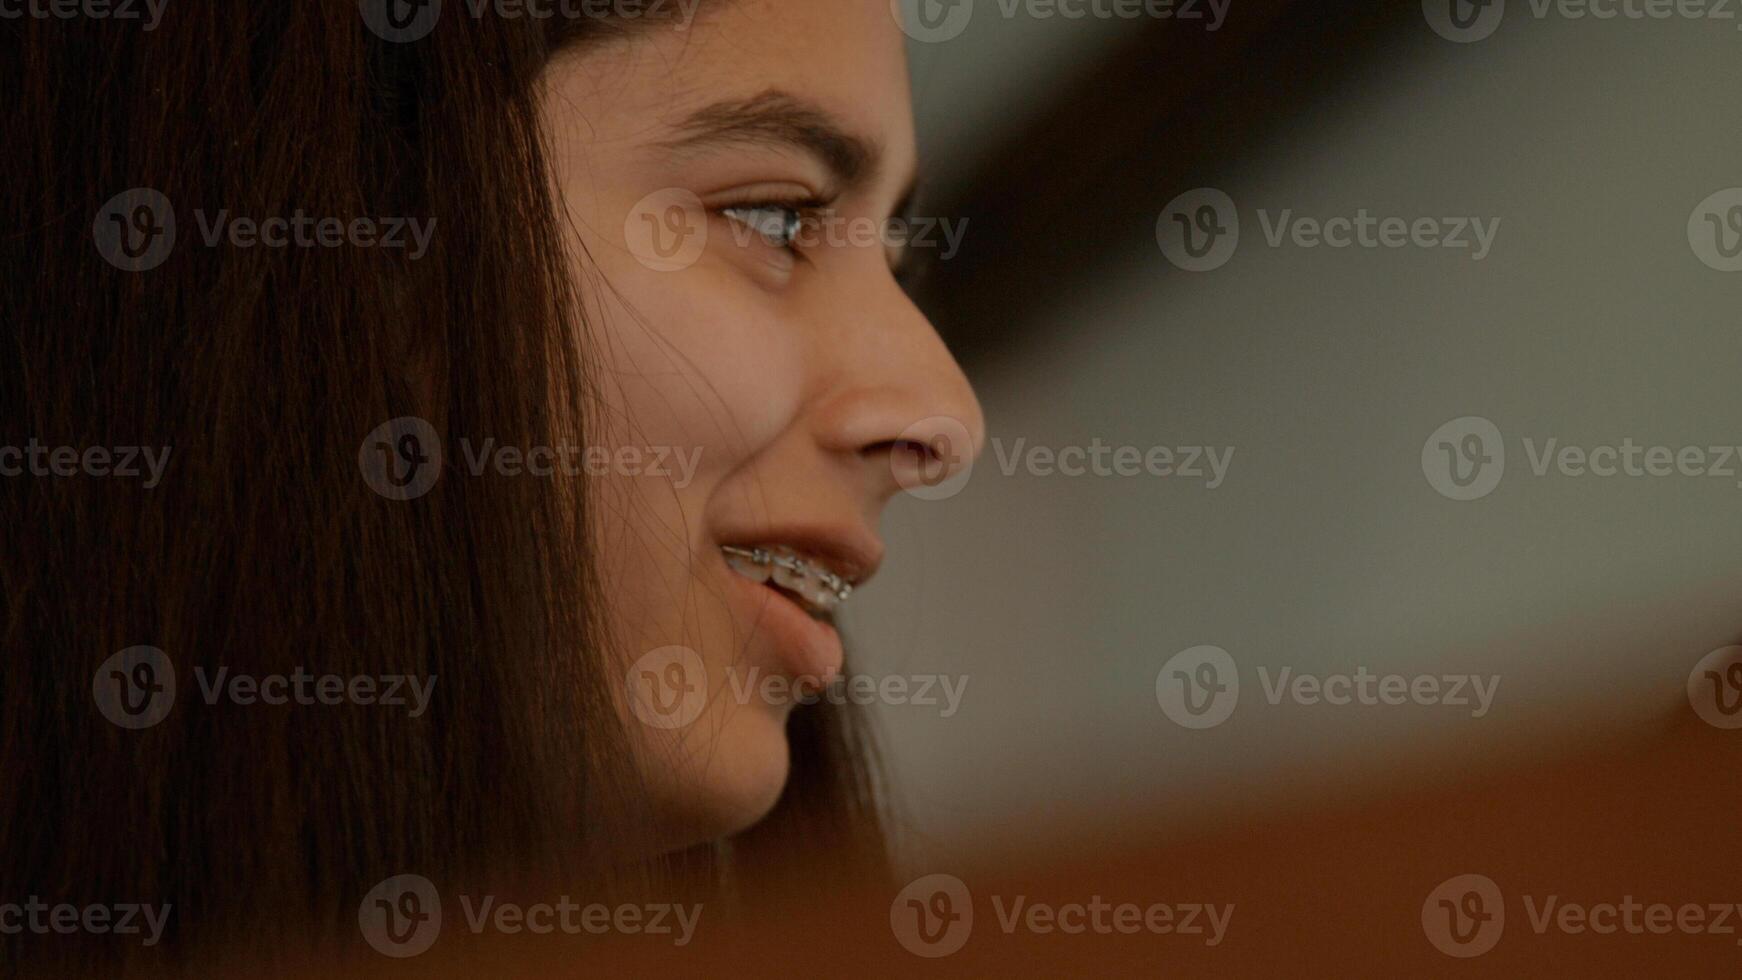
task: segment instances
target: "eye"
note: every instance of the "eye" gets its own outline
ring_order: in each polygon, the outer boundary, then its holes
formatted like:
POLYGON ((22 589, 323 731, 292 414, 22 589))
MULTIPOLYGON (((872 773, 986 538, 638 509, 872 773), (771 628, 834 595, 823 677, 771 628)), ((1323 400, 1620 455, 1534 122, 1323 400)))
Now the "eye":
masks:
MULTIPOLYGON (((769 245, 784 249, 792 249, 795 245, 806 218, 806 208, 800 204, 767 203, 754 205, 742 205, 723 208, 721 213, 752 232, 759 234, 769 245)), ((739 244, 749 244, 746 240, 739 244)))

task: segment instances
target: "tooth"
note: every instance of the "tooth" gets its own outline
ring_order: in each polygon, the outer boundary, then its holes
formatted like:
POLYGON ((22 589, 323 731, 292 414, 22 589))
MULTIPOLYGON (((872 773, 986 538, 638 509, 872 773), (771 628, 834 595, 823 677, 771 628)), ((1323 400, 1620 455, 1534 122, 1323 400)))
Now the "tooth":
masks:
POLYGON ((784 545, 766 545, 747 549, 726 545, 722 549, 729 567, 735 572, 757 583, 773 583, 791 592, 806 605, 819 612, 827 612, 839 605, 851 588, 825 567, 784 545))
POLYGON ((795 568, 790 566, 786 563, 777 561, 773 567, 772 577, 776 584, 798 593, 802 596, 807 596, 810 589, 810 577, 805 570, 805 566, 801 563, 795 568))
POLYGON ((814 589, 805 596, 812 605, 825 612, 833 609, 840 602, 837 593, 818 582, 814 589))
POLYGON ((752 581, 768 581, 768 560, 761 550, 744 550, 744 548, 721 548, 726 555, 726 566, 730 566, 737 573, 752 581))
POLYGON ((756 562, 741 555, 726 555, 726 563, 737 573, 752 581, 768 581, 768 566, 762 562, 756 562))

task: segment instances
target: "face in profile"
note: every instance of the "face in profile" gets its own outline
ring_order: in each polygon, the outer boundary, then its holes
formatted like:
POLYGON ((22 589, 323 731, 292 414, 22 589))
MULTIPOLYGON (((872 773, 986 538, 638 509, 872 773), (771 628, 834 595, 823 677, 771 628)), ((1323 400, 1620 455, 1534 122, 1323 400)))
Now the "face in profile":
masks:
POLYGON ((883 560, 879 513, 902 487, 938 479, 970 458, 982 441, 982 415, 967 381, 897 278, 906 257, 882 230, 909 205, 917 161, 901 31, 883 0, 738 0, 709 5, 693 25, 640 30, 564 54, 546 70, 543 107, 586 323, 581 339, 597 404, 588 437, 613 452, 595 491, 595 558, 630 726, 670 844, 678 845, 726 835, 754 823, 774 804, 788 775, 786 722, 796 694, 826 683, 843 669, 843 645, 832 619, 883 560))

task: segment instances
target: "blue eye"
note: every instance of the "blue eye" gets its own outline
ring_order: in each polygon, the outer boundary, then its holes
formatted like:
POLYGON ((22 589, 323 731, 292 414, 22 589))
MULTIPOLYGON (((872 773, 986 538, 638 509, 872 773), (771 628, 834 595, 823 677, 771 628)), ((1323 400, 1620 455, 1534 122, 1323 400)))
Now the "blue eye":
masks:
POLYGON ((795 243, 803 224, 804 215, 798 208, 777 204, 729 207, 722 209, 722 213, 750 230, 760 234, 769 245, 789 250, 795 243))

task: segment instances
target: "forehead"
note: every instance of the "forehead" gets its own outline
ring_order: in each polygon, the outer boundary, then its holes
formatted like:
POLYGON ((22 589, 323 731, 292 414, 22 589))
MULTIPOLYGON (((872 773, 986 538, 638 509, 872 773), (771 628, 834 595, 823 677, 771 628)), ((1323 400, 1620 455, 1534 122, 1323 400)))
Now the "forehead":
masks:
POLYGON ((663 22, 563 57, 551 68, 551 94, 585 126, 587 139, 601 141, 665 139, 692 114, 725 100, 749 100, 772 89, 793 93, 823 109, 851 133, 883 148, 891 171, 911 171, 915 148, 903 38, 887 0, 671 0, 673 7, 699 3, 697 17, 677 27, 663 22))

